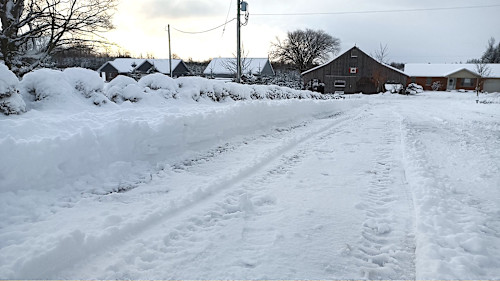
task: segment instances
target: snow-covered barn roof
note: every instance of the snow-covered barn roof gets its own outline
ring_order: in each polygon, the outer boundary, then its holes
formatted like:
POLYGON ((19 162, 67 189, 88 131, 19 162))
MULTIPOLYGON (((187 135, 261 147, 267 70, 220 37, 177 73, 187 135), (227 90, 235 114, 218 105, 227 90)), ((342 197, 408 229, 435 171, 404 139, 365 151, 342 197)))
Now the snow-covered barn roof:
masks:
MULTIPOLYGON (((476 64, 436 64, 414 63, 405 64, 405 73, 412 77, 446 77, 452 74, 465 69, 466 70, 477 74, 476 64)), ((485 64, 491 71, 488 77, 495 78, 500 78, 500 64, 485 64)))
MULTIPOLYGON (((225 74, 229 75, 234 73, 235 69, 236 63, 236 58, 214 58, 207 67, 204 72, 205 75, 216 74, 225 74)), ((242 61, 243 67, 242 72, 245 73, 260 74, 266 65, 269 61, 268 58, 243 58, 242 61)))
MULTIPOLYGON (((364 52, 359 48, 356 46, 355 46, 336 56, 332 59, 325 63, 318 66, 312 68, 301 73, 301 75, 304 75, 308 73, 316 70, 328 65, 340 57, 354 49, 358 49, 357 50, 362 52, 368 57, 369 57, 378 62, 378 60, 369 55, 364 52)), ((382 65, 386 67, 402 74, 408 76, 408 74, 392 66, 385 63, 379 62, 382 65)))
MULTIPOLYGON (((157 70, 162 73, 169 73, 170 71, 170 66, 169 59, 147 59, 147 61, 153 65, 156 69, 157 70)), ((172 69, 174 70, 182 61, 183 60, 177 59, 172 59, 172 69)))

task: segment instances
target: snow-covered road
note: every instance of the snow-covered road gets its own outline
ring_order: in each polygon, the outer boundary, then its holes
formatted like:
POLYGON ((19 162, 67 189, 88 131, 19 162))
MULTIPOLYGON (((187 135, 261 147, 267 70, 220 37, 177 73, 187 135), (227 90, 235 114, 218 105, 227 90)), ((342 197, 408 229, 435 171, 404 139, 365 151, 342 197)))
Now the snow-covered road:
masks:
MULTIPOLYGON (((2 193, 4 202, 18 200, 18 205, 11 203, 3 209, 10 214, 32 204, 42 204, 35 216, 20 216, 0 225, 0 277, 12 279, 34 278, 67 279, 405 279, 500 279, 500 108, 497 104, 477 106, 471 98, 455 99, 449 94, 426 93, 420 96, 366 96, 355 106, 316 115, 311 119, 296 120, 266 129, 230 137, 214 147, 189 153, 189 157, 151 169, 148 177, 122 183, 114 192, 85 192, 65 198, 63 191, 56 192, 57 202, 31 198, 28 191, 2 193)), ((338 104, 346 101, 328 101, 338 104)))

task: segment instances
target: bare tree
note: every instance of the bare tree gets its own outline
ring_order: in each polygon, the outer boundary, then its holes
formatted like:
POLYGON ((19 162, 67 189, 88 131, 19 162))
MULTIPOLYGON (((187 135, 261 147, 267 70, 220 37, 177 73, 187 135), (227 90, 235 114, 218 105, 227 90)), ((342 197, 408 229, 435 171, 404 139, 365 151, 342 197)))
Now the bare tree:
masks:
POLYGON ((287 33, 287 38, 282 41, 278 38, 276 38, 276 42, 272 44, 270 55, 271 59, 284 63, 295 65, 300 71, 304 71, 314 66, 325 62, 332 56, 336 55, 340 50, 340 39, 334 37, 321 30, 315 30, 308 29, 304 30, 298 30, 287 33))
MULTIPOLYGON (((231 59, 225 60, 221 60, 221 63, 223 67, 236 77, 237 75, 237 59, 235 54, 233 54, 233 58, 231 59)), ((241 65, 242 75, 245 74, 252 74, 248 72, 252 71, 251 70, 250 67, 251 61, 248 57, 249 52, 245 52, 244 47, 242 47, 241 52, 242 53, 241 60, 241 65)))
POLYGON ((384 45, 383 46, 381 42, 379 45, 379 49, 375 50, 374 58, 379 62, 381 63, 388 64, 388 49, 387 44, 384 45))
POLYGON ((484 60, 482 61, 480 61, 476 62, 475 67, 476 73, 480 76, 477 80, 476 87, 476 93, 478 97, 479 93, 479 92, 483 84, 486 77, 490 76, 491 72, 491 69, 484 60))
POLYGON ((113 28, 111 21, 111 12, 115 9, 118 0, 0 0, 0 17, 2 24, 2 28, 0 32, 0 44, 1 58, 7 66, 19 76, 37 67, 52 54, 58 48, 76 44, 89 44, 99 42, 107 42, 98 34, 113 28))

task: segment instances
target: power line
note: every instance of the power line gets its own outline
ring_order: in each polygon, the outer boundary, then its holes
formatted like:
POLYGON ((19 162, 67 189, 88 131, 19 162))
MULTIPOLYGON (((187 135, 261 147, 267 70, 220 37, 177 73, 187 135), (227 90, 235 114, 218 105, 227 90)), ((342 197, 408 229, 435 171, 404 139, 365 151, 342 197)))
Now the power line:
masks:
POLYGON ((173 27, 171 28, 179 32, 187 34, 197 34, 206 33, 217 29, 223 27, 227 24, 237 19, 235 18, 232 19, 218 26, 207 30, 201 31, 184 31, 177 29, 173 27))
MULTIPOLYGON (((228 20, 230 13, 232 4, 232 0, 230 2, 230 3, 228 11, 226 18, 226 22, 227 24, 228 20)), ((224 27, 222 32, 222 36, 223 36, 226 28, 226 24, 224 24, 224 27)))
POLYGON ((337 15, 360 14, 386 13, 405 12, 413 12, 428 11, 449 10, 472 9, 500 7, 500 4, 495 4, 491 5, 471 6, 449 7, 428 8, 406 9, 384 10, 376 10, 356 11, 346 12, 348 11, 340 12, 316 12, 294 13, 257 13, 251 15, 255 16, 300 16, 323 15, 337 15))

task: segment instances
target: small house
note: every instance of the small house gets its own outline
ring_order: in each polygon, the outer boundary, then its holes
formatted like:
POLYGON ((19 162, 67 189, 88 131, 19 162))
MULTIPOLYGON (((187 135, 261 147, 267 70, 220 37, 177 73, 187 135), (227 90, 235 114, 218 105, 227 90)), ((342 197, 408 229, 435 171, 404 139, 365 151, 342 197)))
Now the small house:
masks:
MULTIPOLYGON (((146 74, 158 72, 166 75, 170 75, 170 63, 169 59, 147 59, 140 65, 136 69, 137 72, 144 74, 146 74)), ((172 76, 175 77, 185 76, 190 74, 189 69, 183 61, 179 59, 172 59, 172 76)))
POLYGON ((106 81, 110 81, 119 75, 125 75, 129 76, 135 72, 135 69, 146 61, 145 59, 123 58, 119 58, 109 61, 103 64, 97 71, 106 81))
POLYGON ((475 90, 478 86, 480 90, 488 92, 500 92, 500 64, 435 64, 414 63, 410 64, 405 64, 405 71, 410 77, 410 82, 419 84, 423 86, 425 90, 439 90, 443 91, 462 90, 475 90), (486 71, 480 71, 478 67, 483 67, 486 71), (481 76, 479 72, 483 72, 481 76))
POLYGON ((304 85, 310 85, 309 89, 316 89, 324 93, 344 93, 348 94, 359 93, 372 94, 384 91, 384 84, 401 84, 406 85, 408 77, 405 73, 393 67, 378 61, 362 51, 358 47, 354 47, 345 52, 329 62, 306 71, 302 73, 302 77, 304 85), (322 86, 318 87, 313 86, 317 84, 322 86))

